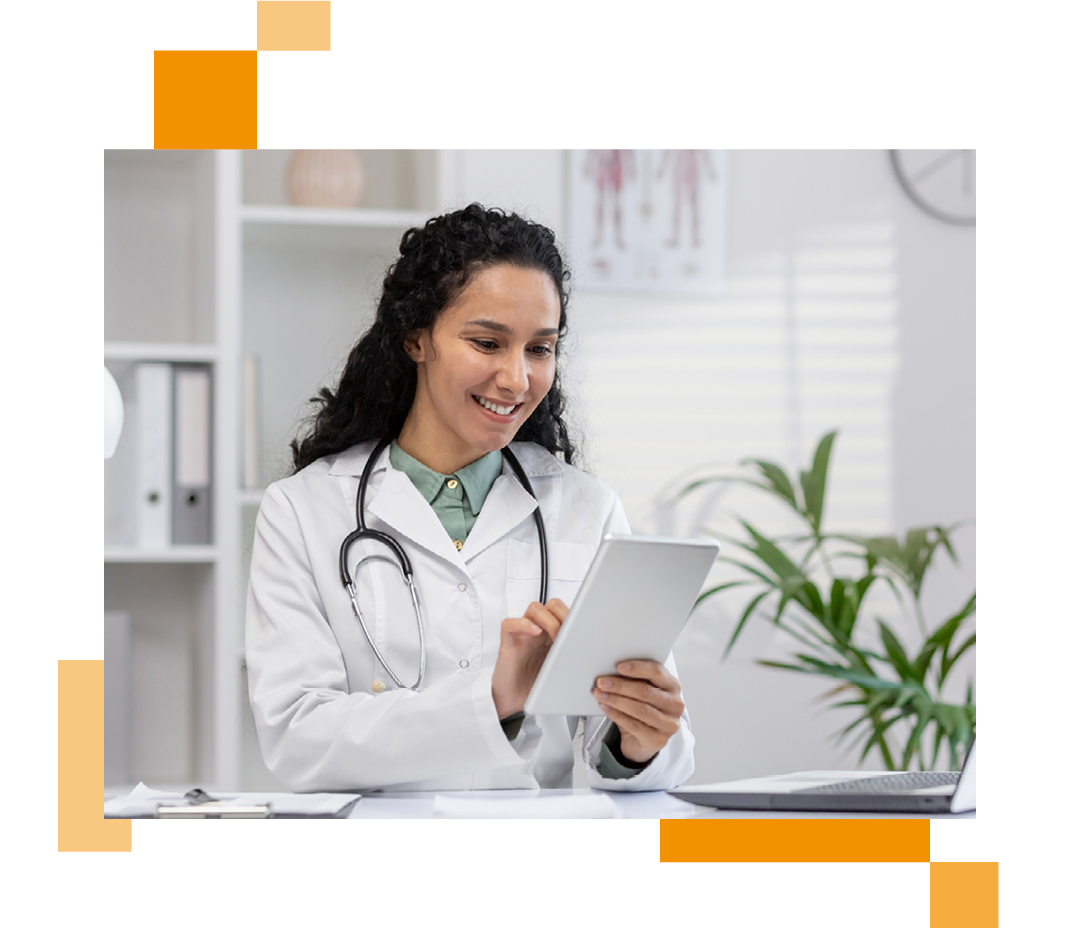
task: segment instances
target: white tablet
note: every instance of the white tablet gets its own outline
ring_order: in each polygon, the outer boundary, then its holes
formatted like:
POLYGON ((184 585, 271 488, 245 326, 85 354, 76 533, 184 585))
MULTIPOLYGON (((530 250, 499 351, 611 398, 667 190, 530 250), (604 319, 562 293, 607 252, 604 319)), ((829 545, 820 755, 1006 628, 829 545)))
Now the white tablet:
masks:
POLYGON ((525 712, 534 715, 604 715, 592 692, 597 676, 617 673, 616 663, 629 659, 666 660, 700 593, 720 548, 719 542, 709 539, 677 539, 606 535, 525 703, 525 712))

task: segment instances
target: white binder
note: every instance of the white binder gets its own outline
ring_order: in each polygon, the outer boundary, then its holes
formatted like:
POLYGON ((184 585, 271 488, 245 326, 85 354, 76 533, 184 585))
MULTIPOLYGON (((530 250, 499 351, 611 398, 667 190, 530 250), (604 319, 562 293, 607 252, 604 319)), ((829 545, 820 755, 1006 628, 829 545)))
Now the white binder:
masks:
POLYGON ((122 431, 113 457, 104 461, 104 541, 106 546, 131 547, 137 543, 138 536, 136 488, 138 484, 138 410, 134 365, 117 364, 111 366, 120 387, 124 403, 125 427, 122 431))
POLYGON ((172 515, 173 520, 172 541, 176 545, 211 544, 211 375, 208 366, 175 366, 175 458, 172 515))
POLYGON ((171 542, 172 443, 172 368, 169 363, 138 363, 135 370, 137 451, 136 482, 137 546, 147 548, 167 547, 171 542))

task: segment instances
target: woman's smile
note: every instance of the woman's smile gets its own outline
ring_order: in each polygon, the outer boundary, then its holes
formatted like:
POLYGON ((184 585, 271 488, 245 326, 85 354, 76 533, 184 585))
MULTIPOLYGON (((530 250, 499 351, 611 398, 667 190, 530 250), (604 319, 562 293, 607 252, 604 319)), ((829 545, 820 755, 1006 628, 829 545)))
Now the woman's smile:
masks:
POLYGON ((481 407, 485 411, 499 419, 512 420, 514 416, 523 404, 519 403, 507 405, 500 405, 495 402, 479 396, 472 396, 481 407))

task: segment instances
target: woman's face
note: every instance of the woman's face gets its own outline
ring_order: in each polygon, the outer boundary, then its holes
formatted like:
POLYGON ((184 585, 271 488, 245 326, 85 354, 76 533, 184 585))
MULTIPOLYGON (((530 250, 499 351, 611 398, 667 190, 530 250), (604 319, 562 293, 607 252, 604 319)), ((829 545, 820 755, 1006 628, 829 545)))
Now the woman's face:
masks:
POLYGON ((551 388, 556 368, 555 352, 560 316, 560 301, 554 282, 543 271, 501 264, 477 272, 455 300, 440 313, 431 329, 410 334, 405 348, 417 365, 417 386, 414 401, 399 440, 403 449, 439 473, 450 473, 488 453, 505 447, 551 388))

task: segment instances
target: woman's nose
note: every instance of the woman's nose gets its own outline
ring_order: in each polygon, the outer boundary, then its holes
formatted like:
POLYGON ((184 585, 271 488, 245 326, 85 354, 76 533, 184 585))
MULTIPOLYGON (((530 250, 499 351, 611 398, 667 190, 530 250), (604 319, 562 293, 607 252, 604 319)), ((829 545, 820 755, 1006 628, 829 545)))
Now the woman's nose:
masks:
POLYGON ((528 385, 528 376, 525 358, 515 352, 510 352, 505 357, 498 371, 496 383, 500 389, 517 397, 526 392, 528 385))

